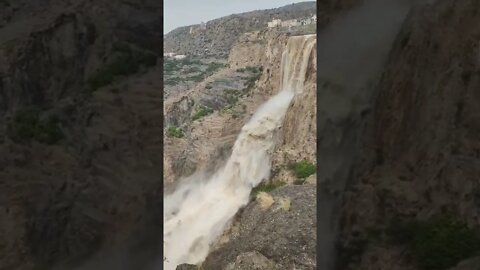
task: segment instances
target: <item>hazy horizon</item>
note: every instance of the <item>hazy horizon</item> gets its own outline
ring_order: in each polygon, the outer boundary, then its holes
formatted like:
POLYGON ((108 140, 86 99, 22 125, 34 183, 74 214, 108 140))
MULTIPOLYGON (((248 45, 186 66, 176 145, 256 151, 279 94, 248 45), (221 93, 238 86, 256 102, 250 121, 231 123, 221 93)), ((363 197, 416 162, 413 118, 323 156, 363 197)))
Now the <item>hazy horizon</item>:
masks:
POLYGON ((165 34, 179 27, 198 24, 233 14, 248 12, 256 10, 260 10, 276 8, 288 5, 293 3, 308 2, 304 0, 299 1, 291 0, 240 0, 234 1, 212 0, 197 1, 185 0, 164 0, 164 34, 165 34))

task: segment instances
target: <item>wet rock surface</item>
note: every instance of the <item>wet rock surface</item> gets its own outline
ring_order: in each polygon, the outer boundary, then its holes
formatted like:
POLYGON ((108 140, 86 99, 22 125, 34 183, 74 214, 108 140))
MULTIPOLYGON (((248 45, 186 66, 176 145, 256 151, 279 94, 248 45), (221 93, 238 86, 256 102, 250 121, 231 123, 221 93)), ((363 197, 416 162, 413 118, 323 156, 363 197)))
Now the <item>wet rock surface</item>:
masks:
POLYGON ((225 269, 230 270, 252 269, 253 270, 273 270, 280 269, 279 267, 275 266, 275 264, 270 260, 258 252, 247 252, 237 256, 237 257, 235 262, 228 265, 225 269))
POLYGON ((238 220, 234 222, 234 231, 228 235, 229 241, 211 253, 202 266, 208 269, 251 269, 241 267, 248 265, 258 265, 259 269, 290 269, 294 267, 298 269, 315 269, 316 259, 316 213, 315 209, 316 199, 316 191, 313 185, 304 185, 300 186, 288 186, 279 188, 271 193, 275 203, 267 209, 262 208, 257 201, 250 203, 246 208, 242 209, 238 220), (288 211, 281 207, 281 199, 291 199, 291 206, 288 211), (261 254, 253 255, 252 252, 261 254))
POLYGON ((183 264, 178 266, 177 266, 176 270, 198 270, 198 267, 194 265, 188 264, 183 264))

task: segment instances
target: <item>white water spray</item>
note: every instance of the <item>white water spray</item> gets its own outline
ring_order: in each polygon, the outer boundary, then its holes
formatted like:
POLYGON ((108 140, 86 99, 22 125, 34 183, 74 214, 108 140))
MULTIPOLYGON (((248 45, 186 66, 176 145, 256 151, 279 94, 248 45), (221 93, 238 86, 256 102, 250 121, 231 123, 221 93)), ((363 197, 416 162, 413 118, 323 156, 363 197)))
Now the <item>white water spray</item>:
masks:
POLYGON ((175 270, 177 265, 184 263, 197 264, 203 261, 208 254, 210 246, 219 238, 230 221, 239 209, 248 203, 251 190, 263 180, 269 178, 271 167, 271 154, 275 147, 277 131, 281 126, 290 103, 294 95, 303 91, 307 68, 310 56, 316 43, 316 35, 290 37, 282 57, 282 79, 280 92, 262 105, 242 129, 234 145, 232 153, 225 166, 208 179, 200 174, 195 175, 184 180, 174 192, 164 198, 164 269, 169 270, 175 270))

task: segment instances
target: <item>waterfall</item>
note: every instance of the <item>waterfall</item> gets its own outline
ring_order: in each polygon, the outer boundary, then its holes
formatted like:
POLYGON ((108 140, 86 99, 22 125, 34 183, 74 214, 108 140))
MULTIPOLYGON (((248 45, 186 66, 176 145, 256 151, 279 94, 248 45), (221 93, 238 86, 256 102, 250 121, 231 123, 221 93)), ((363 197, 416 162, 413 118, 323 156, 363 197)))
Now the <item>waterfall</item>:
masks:
POLYGON ((279 93, 271 98, 259 108, 249 121, 242 129, 233 147, 232 153, 224 167, 208 178, 200 172, 184 180, 173 193, 164 197, 164 269, 169 270, 175 270, 177 265, 184 263, 197 264, 203 261, 208 254, 210 247, 221 235, 239 209, 248 203, 251 190, 262 181, 269 178, 271 167, 271 155, 275 147, 277 136, 290 103, 295 95, 303 91, 307 68, 312 51, 316 46, 316 35, 307 35, 290 37, 285 50, 282 55, 281 86, 279 93))

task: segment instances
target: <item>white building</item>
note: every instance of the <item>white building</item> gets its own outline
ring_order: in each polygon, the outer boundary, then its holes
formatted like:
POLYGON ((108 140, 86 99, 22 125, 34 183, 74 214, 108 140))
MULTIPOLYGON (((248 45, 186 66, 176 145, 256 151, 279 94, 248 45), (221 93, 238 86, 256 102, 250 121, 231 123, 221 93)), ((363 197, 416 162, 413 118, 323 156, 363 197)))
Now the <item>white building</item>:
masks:
POLYGON ((272 21, 267 23, 269 28, 277 27, 281 25, 282 21, 279 19, 273 19, 272 21))
POLYGON ((174 59, 179 60, 186 58, 186 55, 176 55, 175 54, 174 59))
POLYGON ((291 20, 283 21, 281 24, 281 26, 286 27, 299 26, 300 24, 300 23, 297 19, 293 19, 291 20))
POLYGON ((311 16, 313 17, 308 17, 300 20, 296 19, 286 20, 288 21, 283 21, 279 19, 274 19, 270 22, 267 23, 269 28, 278 27, 291 27, 303 25, 307 25, 316 23, 316 15, 311 16))
POLYGON ((300 25, 307 25, 312 24, 312 18, 304 18, 306 19, 302 19, 300 22, 300 25))
POLYGON ((185 58, 188 56, 184 55, 178 55, 175 53, 164 53, 164 57, 172 58, 176 60, 180 60, 185 58))
POLYGON ((200 32, 198 31, 203 31, 207 29, 207 23, 203 22, 202 21, 199 25, 195 25, 191 26, 189 30, 189 34, 194 34, 200 32))

